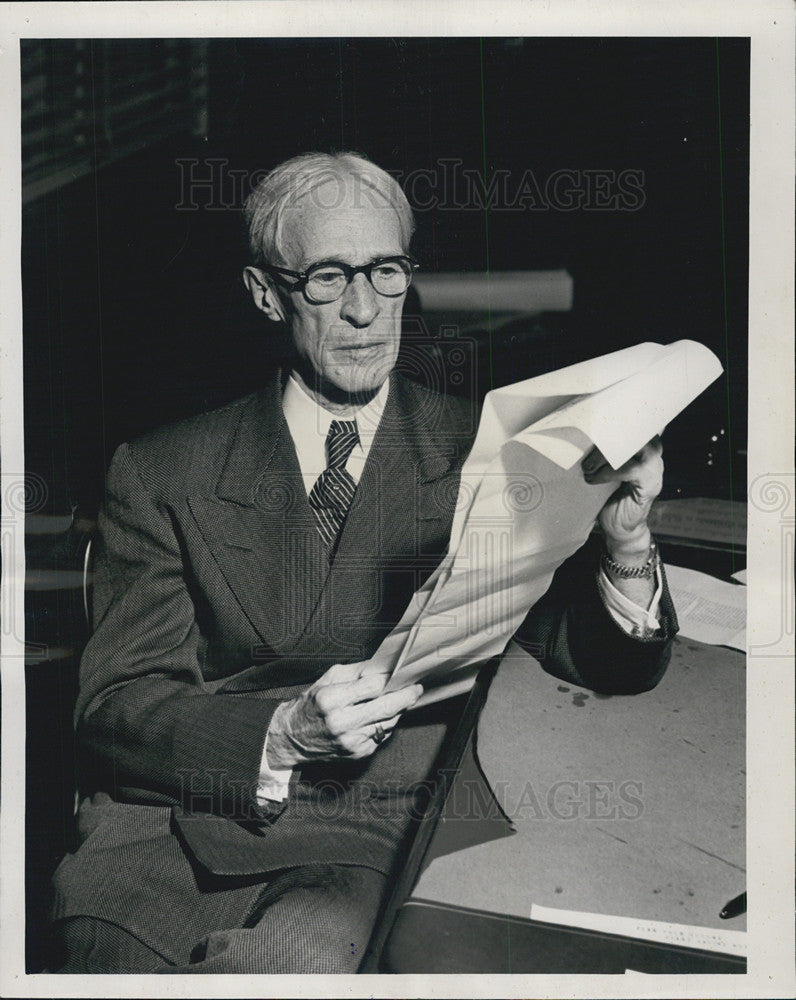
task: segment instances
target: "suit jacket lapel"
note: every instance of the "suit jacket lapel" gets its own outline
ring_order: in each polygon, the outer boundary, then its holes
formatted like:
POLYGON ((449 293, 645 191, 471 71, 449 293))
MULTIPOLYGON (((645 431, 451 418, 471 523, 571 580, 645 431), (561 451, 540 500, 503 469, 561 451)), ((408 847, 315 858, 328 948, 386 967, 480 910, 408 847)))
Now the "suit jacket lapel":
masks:
POLYGON ((329 566, 307 499, 295 451, 281 408, 281 381, 277 378, 244 409, 213 496, 192 496, 188 498, 192 514, 225 579, 249 621, 266 644, 279 653, 289 653, 300 639, 321 593, 329 566))
MULTIPOLYGON (((391 614, 383 605, 386 590, 406 591, 406 601, 419 583, 416 573, 423 569, 424 529, 435 521, 435 536, 447 537, 458 488, 458 472, 446 483, 454 457, 427 428, 422 397, 412 385, 394 374, 385 410, 339 540, 337 551, 314 616, 312 632, 335 636, 336 656, 340 659, 369 655, 365 651, 389 630, 389 620, 379 629, 376 619, 391 614), (396 582, 399 574, 409 575, 414 583, 396 582), (397 574, 392 588, 385 570, 397 574)), ((405 604, 391 613, 402 614, 405 604)), ((435 563, 439 552, 429 557, 435 563)))
POLYGON ((225 579, 252 626, 267 645, 280 655, 319 657, 330 662, 355 658, 379 636, 374 621, 384 587, 383 567, 392 561, 399 571, 424 551, 422 533, 428 524, 436 524, 435 537, 447 537, 458 485, 458 474, 449 475, 456 454, 433 433, 434 418, 424 411, 429 405, 420 391, 400 377, 393 376, 387 404, 340 538, 331 569, 308 502, 292 440, 281 408, 281 381, 277 379, 244 409, 214 495, 188 497, 192 514, 225 579))

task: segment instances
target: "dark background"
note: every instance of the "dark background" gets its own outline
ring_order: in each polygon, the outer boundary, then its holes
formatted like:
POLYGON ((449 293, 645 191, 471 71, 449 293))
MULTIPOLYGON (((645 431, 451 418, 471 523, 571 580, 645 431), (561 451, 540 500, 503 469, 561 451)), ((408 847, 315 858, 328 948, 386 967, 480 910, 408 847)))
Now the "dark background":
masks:
MULTIPOLYGON (((496 170, 509 171, 508 190, 514 191, 528 168, 542 187, 555 170, 643 170, 644 205, 636 211, 482 210, 477 206, 419 212, 414 251, 426 270, 499 270, 566 267, 574 277, 575 307, 561 336, 594 355, 622 343, 692 337, 714 349, 728 373, 711 395, 716 420, 731 434, 734 448, 746 447, 748 42, 740 39, 452 39, 212 40, 209 45, 209 124, 206 136, 177 135, 32 202, 24 208, 23 269, 27 467, 47 480, 53 510, 68 511, 73 503, 97 503, 105 469, 116 444, 157 424, 229 400, 258 386, 271 359, 268 326, 247 299, 239 274, 247 261, 239 214, 241 182, 232 183, 232 171, 260 172, 301 151, 354 148, 390 171, 441 170, 440 160, 455 158, 489 182, 496 170), (176 162, 194 158, 194 177, 226 176, 220 196, 198 189, 187 196, 181 182, 191 169, 176 162), (193 199, 198 210, 179 210, 193 199)), ((728 490, 727 476, 715 475, 700 487, 728 490)))
MULTIPOLYGON (((247 261, 238 208, 249 186, 227 182, 220 193, 195 192, 196 209, 189 212, 179 160, 198 159, 194 177, 210 176, 209 159, 224 160, 224 171, 261 172, 304 150, 358 149, 389 171, 437 170, 452 157, 489 183, 495 171, 507 170, 509 192, 529 169, 541 186, 557 170, 642 170, 644 203, 635 211, 500 210, 469 206, 418 212, 414 252, 426 271, 567 268, 574 277, 575 308, 536 320, 541 347, 535 356, 526 339, 493 338, 493 383, 534 375, 539 368, 646 340, 696 339, 714 349, 727 374, 672 424, 665 437, 668 495, 745 496, 747 341, 749 46, 747 39, 421 39, 211 40, 207 46, 208 127, 195 135, 188 126, 24 205, 22 268, 24 308, 26 468, 47 486, 40 514, 94 516, 114 446, 166 421, 220 404, 259 387, 266 369, 276 363, 278 340, 245 293, 239 274, 247 261)), ((34 967, 52 867, 68 845, 74 769, 69 714, 83 633, 78 595, 62 591, 27 595, 28 640, 62 652, 57 657, 38 652, 29 663, 28 807, 30 902, 28 920, 34 967)), ((37 537, 29 539, 29 565, 66 567, 78 552, 72 539, 37 537)), ((42 108, 38 127, 57 131, 57 108, 42 108)), ((45 58, 56 59, 61 42, 51 42, 45 58)))

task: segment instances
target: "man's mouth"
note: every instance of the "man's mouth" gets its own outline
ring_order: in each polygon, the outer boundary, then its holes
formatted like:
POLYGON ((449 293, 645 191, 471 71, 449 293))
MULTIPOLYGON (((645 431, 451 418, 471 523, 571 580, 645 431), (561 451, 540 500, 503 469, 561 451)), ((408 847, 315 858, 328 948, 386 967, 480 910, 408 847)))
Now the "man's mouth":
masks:
POLYGON ((367 343, 357 342, 355 343, 344 343, 337 346, 332 350, 338 351, 353 352, 351 351, 364 352, 373 351, 384 346, 383 342, 377 342, 367 343))

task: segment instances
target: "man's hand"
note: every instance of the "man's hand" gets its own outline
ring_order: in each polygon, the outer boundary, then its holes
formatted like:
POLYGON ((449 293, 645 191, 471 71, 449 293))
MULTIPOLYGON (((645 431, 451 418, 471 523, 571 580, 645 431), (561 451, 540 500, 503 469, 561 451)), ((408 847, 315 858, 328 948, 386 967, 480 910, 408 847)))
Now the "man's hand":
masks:
POLYGON ((333 665, 303 694, 278 706, 269 726, 267 758, 269 767, 275 770, 287 769, 304 762, 329 760, 341 758, 358 759, 372 754, 378 746, 373 737, 378 725, 387 736, 391 733, 403 712, 417 702, 423 690, 422 685, 414 685, 386 694, 381 694, 389 678, 388 672, 362 674, 365 663, 333 665))
MULTIPOLYGON (((628 462, 617 470, 613 470, 598 449, 593 449, 582 462, 585 480, 590 483, 617 483, 618 487, 598 514, 598 523, 603 531, 606 549, 611 559, 630 568, 641 566, 649 559, 652 538, 647 522, 650 509, 662 486, 663 470, 662 447, 660 438, 656 437, 646 445, 628 462)), ((623 578, 612 574, 610 583, 627 598, 639 606, 648 609, 654 597, 657 581, 653 578, 623 578)))
POLYGON ((604 534, 606 547, 610 556, 618 562, 629 565, 642 564, 648 557, 651 538, 647 523, 650 507, 661 490, 663 475, 662 447, 660 438, 656 437, 646 445, 629 462, 614 471, 599 450, 594 448, 582 462, 584 477, 589 484, 617 482, 618 488, 600 511, 598 522, 604 534))

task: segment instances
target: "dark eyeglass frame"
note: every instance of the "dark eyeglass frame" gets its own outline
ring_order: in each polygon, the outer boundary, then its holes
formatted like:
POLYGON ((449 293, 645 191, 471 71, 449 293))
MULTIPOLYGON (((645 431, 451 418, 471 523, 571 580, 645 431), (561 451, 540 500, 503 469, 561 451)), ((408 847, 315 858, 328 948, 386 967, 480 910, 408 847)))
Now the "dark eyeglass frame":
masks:
MULTIPOLYGON (((322 261, 314 265, 304 272, 298 272, 265 263, 261 265, 262 269, 278 278, 283 276, 293 278, 295 283, 288 291, 296 291, 301 286, 306 286, 314 272, 330 267, 339 267, 346 277, 346 287, 352 282, 357 273, 364 273, 371 285, 377 293, 386 297, 397 297, 405 293, 411 283, 414 272, 419 269, 420 265, 415 259, 408 255, 391 255, 386 257, 379 258, 364 265, 354 266, 341 261, 333 260, 322 261), (380 292, 373 286, 372 277, 372 269, 391 262, 406 262, 409 266, 408 280, 406 289, 397 293, 388 293, 380 292)), ((315 304, 324 304, 338 300, 345 292, 345 287, 335 299, 327 300, 315 304)))

